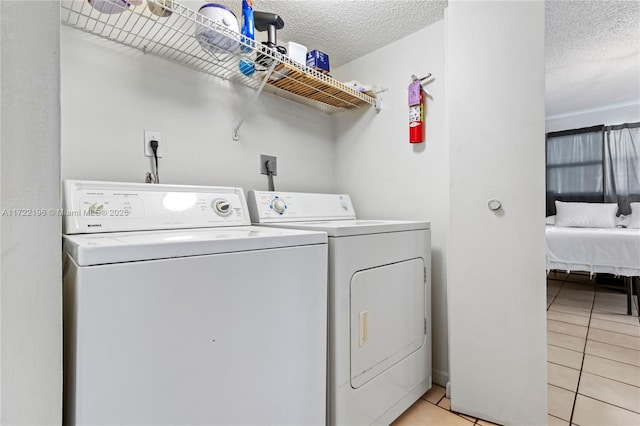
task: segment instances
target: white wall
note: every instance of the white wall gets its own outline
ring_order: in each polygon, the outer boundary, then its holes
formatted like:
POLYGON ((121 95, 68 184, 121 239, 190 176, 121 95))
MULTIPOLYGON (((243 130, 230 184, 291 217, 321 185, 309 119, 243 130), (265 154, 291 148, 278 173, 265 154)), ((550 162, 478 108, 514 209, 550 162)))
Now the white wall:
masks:
POLYGON ((628 105, 603 107, 603 108, 586 111, 580 111, 546 118, 546 132, 550 132, 581 128, 604 124, 605 125, 612 125, 625 123, 640 122, 640 103, 628 105))
POLYGON ((451 1, 446 12, 447 34, 447 113, 450 150, 450 219, 447 266, 449 307, 451 400, 451 409, 506 425, 539 425, 547 423, 546 304, 544 219, 545 202, 544 103, 544 2, 451 1), (489 211, 487 201, 493 198, 500 200, 504 208, 497 212, 489 211))
POLYGON ((0 1, 1 72, 0 77, 1 106, 0 111, 0 207, 4 213, 0 217, 0 393, 0 425, 32 425, 61 424, 62 402, 61 257, 60 218, 48 211, 60 207, 60 170, 59 45, 59 3, 50 1, 0 1), (11 215, 12 209, 37 209, 42 215, 11 215))
POLYGON ((337 187, 339 191, 351 194, 358 217, 363 218, 428 220, 432 227, 432 304, 433 378, 435 382, 444 386, 448 380, 446 265, 449 193, 448 188, 449 175, 448 144, 445 136, 444 49, 444 23, 440 21, 405 38, 379 49, 332 72, 340 81, 356 79, 365 84, 372 84, 389 88, 381 95, 384 107, 380 112, 370 109, 352 111, 336 116, 336 137, 335 158, 337 187), (412 73, 422 77, 431 72, 435 79, 424 87, 433 95, 427 101, 426 138, 424 143, 412 145, 408 141, 408 122, 407 89, 412 73))
POLYGON ((250 104, 254 91, 234 85, 173 63, 83 33, 66 27, 62 27, 62 178, 144 182, 146 172, 151 170, 150 159, 143 156, 143 129, 161 130, 164 156, 159 162, 161 183, 240 186, 246 189, 267 189, 267 178, 259 173, 260 154, 277 155, 278 174, 275 179, 276 189, 325 192, 333 189, 333 150, 331 117, 317 110, 265 93, 252 105, 251 112, 239 131, 240 141, 232 141, 232 129, 236 121, 250 104))

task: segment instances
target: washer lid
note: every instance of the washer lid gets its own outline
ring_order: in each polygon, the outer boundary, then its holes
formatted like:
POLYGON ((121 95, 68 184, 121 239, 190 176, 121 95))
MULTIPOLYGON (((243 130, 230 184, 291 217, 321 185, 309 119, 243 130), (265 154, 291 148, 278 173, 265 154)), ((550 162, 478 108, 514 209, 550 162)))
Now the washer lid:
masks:
POLYGON ((430 229, 430 222, 416 221, 375 220, 374 220, 355 220, 306 221, 308 222, 273 223, 269 223, 268 226, 279 227, 286 227, 305 230, 326 232, 331 237, 339 237, 372 234, 430 229))
POLYGON ((107 233, 100 234, 68 235, 63 237, 64 248, 79 266, 84 266, 194 256, 266 249, 282 248, 327 243, 327 235, 322 232, 314 232, 290 229, 272 228, 253 226, 242 226, 214 229, 197 229, 107 233))

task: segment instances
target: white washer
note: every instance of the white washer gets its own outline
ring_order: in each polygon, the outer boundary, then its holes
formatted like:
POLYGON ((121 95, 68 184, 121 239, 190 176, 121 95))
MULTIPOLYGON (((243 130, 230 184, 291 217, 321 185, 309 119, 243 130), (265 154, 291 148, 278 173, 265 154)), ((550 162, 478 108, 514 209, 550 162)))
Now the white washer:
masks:
POLYGON ((327 232, 329 237, 329 341, 327 418, 330 425, 352 425, 389 424, 410 406, 431 387, 431 299, 430 224, 426 222, 357 220, 349 195, 249 191, 248 202, 253 223, 264 225, 327 232))
POLYGON ((326 405, 327 234, 251 226, 242 188, 233 188, 78 181, 65 181, 64 294, 65 424, 154 425, 250 425, 325 425, 326 405))

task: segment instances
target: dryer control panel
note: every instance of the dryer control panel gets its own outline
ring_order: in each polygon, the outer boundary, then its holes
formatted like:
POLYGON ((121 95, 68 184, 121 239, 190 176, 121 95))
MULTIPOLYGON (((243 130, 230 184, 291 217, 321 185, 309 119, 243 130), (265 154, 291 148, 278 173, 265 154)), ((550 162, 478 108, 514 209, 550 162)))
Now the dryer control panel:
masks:
POLYGON ((303 193, 289 192, 263 191, 250 190, 248 194, 248 206, 252 223, 261 223, 292 222, 309 221, 332 220, 346 220, 355 219, 356 215, 349 195, 342 194, 303 193))
POLYGON ((250 220, 244 194, 242 188, 129 183, 67 180, 63 184, 64 205, 62 211, 65 234, 152 230, 161 229, 199 228, 250 225, 250 220))

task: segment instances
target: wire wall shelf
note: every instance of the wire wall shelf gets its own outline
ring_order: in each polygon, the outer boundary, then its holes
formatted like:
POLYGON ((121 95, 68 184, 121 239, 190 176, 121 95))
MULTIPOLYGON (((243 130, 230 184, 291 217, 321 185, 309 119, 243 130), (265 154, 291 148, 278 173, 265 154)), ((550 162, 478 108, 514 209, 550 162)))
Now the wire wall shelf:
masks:
POLYGON ((172 0, 148 0, 136 6, 129 6, 124 0, 92 0, 93 6, 86 0, 61 0, 61 20, 64 25, 155 55, 219 78, 254 89, 258 92, 264 90, 313 107, 327 113, 332 113, 364 106, 374 106, 379 109, 377 100, 315 70, 291 60, 280 52, 250 40, 245 40, 243 36, 172 0), (242 73, 240 65, 253 67, 254 72, 242 73))

